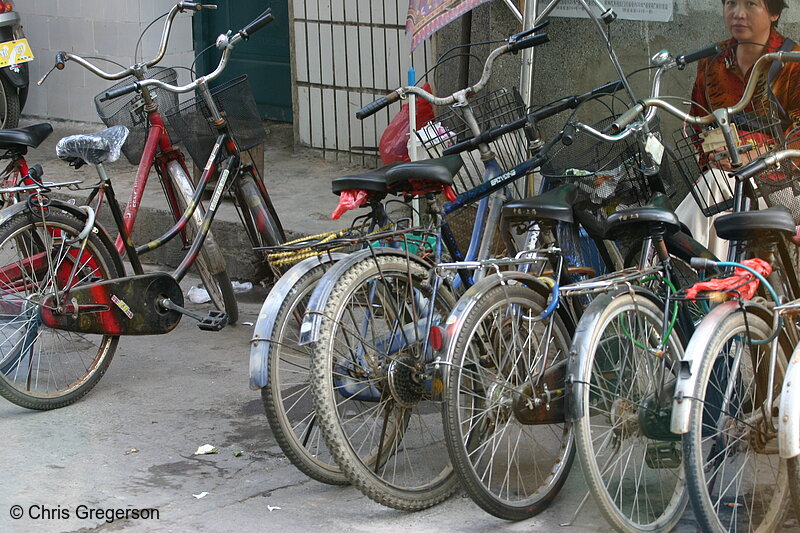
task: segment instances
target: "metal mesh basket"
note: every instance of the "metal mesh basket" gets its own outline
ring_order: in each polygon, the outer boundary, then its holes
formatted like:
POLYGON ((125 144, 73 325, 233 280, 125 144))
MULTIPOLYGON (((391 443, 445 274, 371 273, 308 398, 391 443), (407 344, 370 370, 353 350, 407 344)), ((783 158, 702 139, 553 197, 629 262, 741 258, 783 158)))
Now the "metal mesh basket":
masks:
MULTIPOLYGON (((470 100, 470 104, 481 131, 517 120, 525 115, 525 106, 518 91, 501 88, 470 100)), ((473 137, 473 133, 464 120, 459 109, 446 108, 424 127, 417 130, 417 137, 429 156, 433 158, 441 156, 442 150, 448 146, 473 137)), ((494 140, 490 146, 497 157, 497 161, 502 168, 509 170, 527 158, 527 142, 521 129, 494 140)), ((454 179, 454 189, 458 194, 477 186, 482 182, 485 169, 477 150, 460 154, 465 164, 454 179)), ((470 239, 476 216, 477 204, 473 204, 448 216, 448 223, 453 231, 460 249, 465 252, 470 239)), ((524 180, 520 180, 512 185, 511 195, 515 198, 523 198, 527 196, 524 180)))
MULTIPOLYGON (((649 178, 641 172, 642 162, 639 146, 635 139, 630 138, 614 143, 600 141, 579 131, 575 136, 573 143, 558 149, 542 167, 541 173, 550 188, 566 182, 576 184, 582 193, 580 207, 591 212, 600 220, 604 220, 607 215, 621 209, 645 205, 650 199, 655 191, 649 178)), ((599 129, 605 128, 614 119, 610 116, 594 126, 599 129)))
POLYGON ((800 168, 795 161, 784 161, 779 169, 765 172, 754 177, 754 182, 763 199, 768 206, 783 206, 789 209, 793 217, 795 224, 800 225, 800 168))
MULTIPOLYGON (((695 129, 689 126, 685 126, 674 133, 675 151, 681 177, 685 180, 697 204, 705 216, 711 216, 733 208, 733 202, 735 180, 728 177, 727 163, 729 156, 719 128, 695 129)), ((745 163, 774 150, 783 144, 784 137, 780 120, 769 103, 755 104, 749 111, 733 116, 731 120, 739 151, 745 163)))
MULTIPOLYGON (((138 165, 140 161, 149 130, 149 124, 147 114, 144 110, 144 102, 140 93, 134 93, 129 99, 118 98, 101 102, 100 98, 109 90, 129 85, 137 79, 132 76, 122 80, 94 97, 97 112, 103 123, 108 127, 122 125, 128 128, 129 135, 122 149, 124 154, 131 164, 138 165)), ((176 93, 172 93, 158 88, 150 87, 148 89, 154 102, 158 104, 162 112, 177 105, 178 97, 176 93)), ((177 83, 177 74, 174 69, 153 67, 148 73, 148 77, 173 85, 177 83)))
MULTIPOLYGON (((266 141, 266 134, 246 74, 211 89, 211 93, 216 106, 227 120, 229 133, 242 151, 248 150, 266 141)), ((202 96, 198 95, 166 111, 167 125, 170 136, 175 142, 181 142, 189 153, 197 166, 204 168, 218 135, 210 111, 202 96)))

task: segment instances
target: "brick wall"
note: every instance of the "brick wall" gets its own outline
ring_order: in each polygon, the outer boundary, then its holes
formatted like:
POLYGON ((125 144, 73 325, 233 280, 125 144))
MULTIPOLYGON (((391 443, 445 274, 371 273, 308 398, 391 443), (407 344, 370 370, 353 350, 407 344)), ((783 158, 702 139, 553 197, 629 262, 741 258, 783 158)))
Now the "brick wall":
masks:
MULTIPOLYGON (((99 78, 75 63, 68 63, 64 70, 53 72, 42 87, 35 84, 53 65, 55 54, 60 50, 76 53, 84 57, 95 56, 109 59, 126 66, 134 63, 134 52, 140 33, 156 17, 166 12, 175 4, 174 0, 18 0, 15 5, 35 57, 31 64, 31 89, 23 114, 33 116, 92 122, 99 122, 92 97, 113 83, 99 78)), ((167 53, 161 66, 189 66, 194 58, 192 38, 191 14, 185 13, 176 15, 171 34, 167 53)), ((154 24, 144 36, 138 57, 150 58, 155 54, 163 27, 163 19, 154 24)), ((123 70, 107 62, 97 62, 98 66, 109 72, 123 70)), ((180 83, 189 82, 188 71, 178 69, 180 83)))

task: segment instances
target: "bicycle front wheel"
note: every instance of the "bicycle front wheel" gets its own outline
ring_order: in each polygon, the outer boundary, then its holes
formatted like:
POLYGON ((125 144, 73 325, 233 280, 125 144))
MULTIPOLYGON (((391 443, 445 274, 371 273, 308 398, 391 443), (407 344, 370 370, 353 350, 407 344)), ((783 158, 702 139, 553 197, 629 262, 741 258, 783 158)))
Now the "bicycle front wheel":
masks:
POLYGON ((687 503, 680 444, 670 432, 671 403, 678 367, 683 351, 677 332, 670 334, 662 353, 663 310, 647 297, 632 295, 626 292, 611 298, 600 296, 589 306, 577 329, 588 333, 577 337, 572 352, 584 357, 575 399, 582 413, 575 426, 576 446, 588 487, 604 517, 618 532, 669 531, 677 524, 687 503))
MULTIPOLYGON (((228 315, 228 324, 235 324, 238 320, 238 305, 231 281, 227 272, 225 259, 211 230, 209 230, 194 264, 214 306, 228 315)), ((184 212, 191 199, 195 189, 180 164, 172 161, 169 168, 173 181, 179 208, 184 212)), ((185 230, 190 241, 198 235, 203 222, 204 210, 202 205, 198 205, 186 226, 185 230)))
POLYGON ((277 312, 274 328, 270 337, 269 368, 268 382, 261 390, 267 418, 275 438, 286 456, 298 469, 315 480, 330 484, 346 484, 347 480, 330 453, 321 435, 310 387, 311 350, 309 346, 299 346, 300 327, 310 295, 329 266, 320 263, 298 279, 287 293, 277 312))
POLYGON ((518 286, 496 286, 487 292, 463 318, 462 325, 450 342, 455 343, 453 362, 448 371, 444 420, 448 447, 454 468, 462 484, 475 502, 489 513, 504 519, 521 520, 539 513, 551 503, 565 482, 574 458, 572 426, 565 421, 564 383, 570 334, 556 313, 548 320, 537 320, 547 301, 528 287, 518 286))
POLYGON ((78 236, 85 225, 73 215, 51 208, 45 222, 25 212, 13 216, 0 225, 0 395, 16 404, 30 409, 47 410, 69 405, 84 396, 101 378, 113 357, 118 341, 118 336, 84 334, 52 329, 44 324, 40 315, 43 301, 63 292, 66 282, 72 287, 119 277, 122 272, 113 258, 116 251, 111 242, 94 232, 90 233, 83 251, 78 236))
POLYGON ((786 461, 778 455, 777 431, 777 397, 782 381, 786 351, 780 341, 772 407, 765 404, 771 346, 750 344, 749 339, 766 339, 771 335, 772 325, 754 313, 737 311, 727 316, 705 344, 690 412, 690 427, 683 440, 688 486, 696 517, 704 531, 723 532, 767 532, 780 530, 790 502, 786 461))
POLYGON ((441 421, 441 404, 432 401, 431 353, 423 354, 423 347, 428 345, 428 316, 434 325, 443 324, 454 302, 448 291, 441 287, 435 299, 424 267, 403 257, 379 255, 354 263, 337 281, 323 310, 319 338, 314 346, 311 371, 312 389, 318 420, 329 449, 350 482, 370 498, 386 506, 410 511, 428 508, 448 498, 457 487, 448 457, 441 421))

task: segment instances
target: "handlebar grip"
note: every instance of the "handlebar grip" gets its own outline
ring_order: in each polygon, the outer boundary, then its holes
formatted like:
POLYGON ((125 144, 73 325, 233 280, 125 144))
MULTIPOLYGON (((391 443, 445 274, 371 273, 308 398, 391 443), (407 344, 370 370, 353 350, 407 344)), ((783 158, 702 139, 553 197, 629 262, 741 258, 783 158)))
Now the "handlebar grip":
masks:
POLYGON ((121 87, 107 91, 103 96, 99 99, 101 102, 117 98, 124 95, 140 90, 140 84, 137 82, 132 83, 132 84, 121 87))
POLYGON ((362 120, 374 114, 384 108, 395 102, 400 98, 400 94, 396 91, 395 91, 365 106, 356 112, 356 119, 362 120))
POLYGON ((518 33, 512 36, 511 39, 519 40, 530 35, 538 32, 546 27, 550 24, 550 20, 548 19, 535 26, 527 30, 518 33))
POLYGON ((734 175, 735 176, 742 179, 748 179, 759 173, 763 172, 768 169, 769 165, 767 163, 762 157, 756 160, 735 172, 734 175))
POLYGON ((62 51, 60 51, 56 53, 55 62, 55 66, 58 70, 62 70, 65 68, 66 56, 66 52, 62 51))
POLYGON ((472 138, 467 140, 460 142, 446 148, 442 151, 442 155, 445 156, 456 154, 470 150, 477 146, 477 138, 472 138))
POLYGON ((694 257, 690 259, 690 266, 696 270, 711 270, 715 269, 717 265, 717 261, 710 259, 698 257, 694 257))
POLYGON ((572 123, 568 123, 562 131, 561 141, 565 146, 569 146, 573 144, 575 136, 577 132, 576 128, 572 123))
POLYGON ((675 60, 677 65, 682 68, 689 64, 704 58, 717 55, 721 50, 718 45, 714 44, 687 54, 679 56, 675 60))
POLYGON ((545 32, 539 34, 535 34, 518 40, 510 41, 508 46, 508 50, 513 53, 542 44, 549 42, 550 39, 548 34, 545 32))
POLYGON ((612 134, 618 133, 635 120, 647 107, 642 103, 640 102, 627 110, 610 125, 610 130, 612 134))
POLYGON ((271 12, 271 8, 267 8, 264 12, 242 29, 238 33, 246 40, 253 34, 274 20, 274 18, 271 12))

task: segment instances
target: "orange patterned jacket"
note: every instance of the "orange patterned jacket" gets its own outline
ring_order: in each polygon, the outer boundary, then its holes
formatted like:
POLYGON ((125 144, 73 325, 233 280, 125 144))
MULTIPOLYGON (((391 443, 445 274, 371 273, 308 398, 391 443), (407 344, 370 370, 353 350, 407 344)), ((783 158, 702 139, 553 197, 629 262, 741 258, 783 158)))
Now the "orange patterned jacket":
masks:
MULTIPOLYGON (((751 72, 742 73, 735 59, 734 50, 735 38, 718 44, 724 51, 715 57, 704 59, 698 62, 696 79, 692 92, 692 104, 691 115, 704 115, 713 110, 734 105, 739 101, 751 72)), ((795 127, 800 124, 800 63, 786 63, 775 78, 772 85, 773 92, 795 127)), ((786 38, 772 28, 764 53, 776 51, 780 48, 786 38)), ((766 83, 765 83, 757 88, 753 100, 758 98, 767 99, 766 83)), ((792 51, 800 51, 800 45, 795 45, 792 51)))

